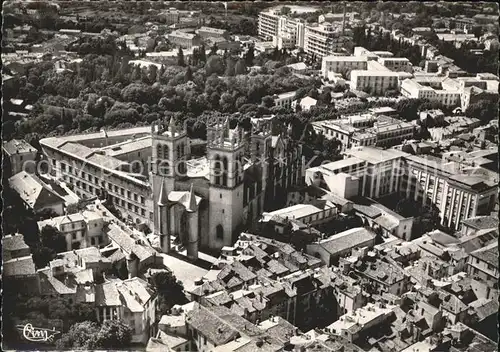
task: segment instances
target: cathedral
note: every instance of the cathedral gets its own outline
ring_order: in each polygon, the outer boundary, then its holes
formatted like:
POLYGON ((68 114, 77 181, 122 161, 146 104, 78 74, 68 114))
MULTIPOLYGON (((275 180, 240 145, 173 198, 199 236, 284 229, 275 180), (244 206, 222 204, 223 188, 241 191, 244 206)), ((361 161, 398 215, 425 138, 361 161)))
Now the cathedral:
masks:
POLYGON ((230 130, 229 120, 220 118, 207 126, 206 157, 194 158, 191 154, 190 142, 185 128, 180 128, 172 121, 155 122, 151 127, 152 141, 152 164, 150 178, 153 196, 154 233, 160 237, 160 244, 163 251, 168 252, 174 238, 186 248, 188 256, 195 260, 198 256, 198 250, 217 251, 223 247, 232 245, 241 231, 255 223, 262 212, 272 210, 283 205, 287 189, 302 182, 302 146, 290 138, 291 127, 277 135, 273 135, 271 130, 272 116, 252 120, 252 131, 246 132, 238 126, 230 130))

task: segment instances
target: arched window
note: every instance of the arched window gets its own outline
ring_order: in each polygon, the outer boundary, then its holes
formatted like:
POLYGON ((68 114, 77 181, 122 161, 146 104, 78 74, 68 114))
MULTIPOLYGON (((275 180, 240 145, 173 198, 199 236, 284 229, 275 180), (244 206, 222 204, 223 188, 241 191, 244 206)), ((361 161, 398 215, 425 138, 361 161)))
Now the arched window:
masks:
POLYGON ((216 226, 216 238, 219 240, 223 240, 224 238, 224 230, 222 226, 222 224, 221 226, 220 224, 216 226))
POLYGON ((158 159, 163 158, 163 152, 162 145, 158 144, 157 147, 156 154, 158 159))
POLYGON ((169 149, 167 145, 164 145, 163 148, 163 159, 168 160, 169 158, 169 149))
POLYGON ((183 157, 185 154, 185 145, 183 142, 181 145, 181 153, 183 157))
POLYGON ((222 164, 222 184, 223 186, 227 186, 228 176, 228 162, 227 157, 223 157, 222 164))
POLYGON ((214 163, 213 170, 215 177, 215 183, 216 185, 220 185, 221 179, 221 163, 219 155, 216 155, 214 159, 214 163))
POLYGON ((182 157, 181 150, 181 145, 178 145, 177 148, 177 158, 181 158, 182 157))

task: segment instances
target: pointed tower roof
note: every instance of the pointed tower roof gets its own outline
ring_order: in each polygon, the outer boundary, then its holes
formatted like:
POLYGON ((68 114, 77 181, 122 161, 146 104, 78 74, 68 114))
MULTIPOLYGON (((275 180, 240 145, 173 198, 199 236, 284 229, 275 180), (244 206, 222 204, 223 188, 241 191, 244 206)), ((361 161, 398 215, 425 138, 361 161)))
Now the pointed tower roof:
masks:
POLYGON ((164 180, 162 180, 159 197, 158 200, 158 204, 159 206, 163 206, 167 205, 168 201, 168 195, 164 185, 165 184, 164 180))
POLYGON ((194 193, 193 187, 193 183, 191 183, 190 191, 188 195, 188 198, 186 203, 188 212, 194 212, 197 210, 196 197, 194 193))
POLYGON ((172 134, 172 136, 175 134, 176 130, 175 122, 173 116, 170 120, 169 125, 169 130, 172 134))

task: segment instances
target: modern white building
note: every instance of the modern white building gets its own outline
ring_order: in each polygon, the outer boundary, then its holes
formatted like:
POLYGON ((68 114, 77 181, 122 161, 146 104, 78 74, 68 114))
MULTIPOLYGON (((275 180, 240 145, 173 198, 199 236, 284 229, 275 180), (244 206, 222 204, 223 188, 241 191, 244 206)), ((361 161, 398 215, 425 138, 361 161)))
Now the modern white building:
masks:
POLYGON ((314 56, 320 58, 342 50, 351 39, 351 34, 344 31, 341 26, 332 24, 327 21, 317 24, 306 25, 303 20, 286 16, 281 14, 279 9, 265 10, 259 14, 258 29, 259 37, 265 40, 273 42, 273 45, 279 49, 296 47, 301 48, 310 56, 314 56))
POLYGON ((384 57, 379 57, 378 62, 380 63, 392 71, 396 71, 413 72, 413 68, 411 62, 406 58, 384 57))
POLYGON ((419 79, 406 79, 401 82, 401 86, 400 90, 402 95, 408 98, 425 99, 443 104, 444 105, 450 107, 460 106, 461 98, 461 92, 457 89, 452 90, 438 89, 442 88, 441 83, 437 81, 437 85, 432 83, 430 84, 425 84, 428 82, 420 81, 419 83, 419 79))
POLYGON ((363 91, 369 91, 370 94, 377 95, 382 95, 388 90, 397 90, 398 87, 399 77, 398 73, 390 71, 368 70, 353 70, 351 73, 350 88, 354 90, 363 91))
POLYGON ((330 55, 322 58, 322 63, 321 70, 323 77, 328 78, 329 72, 340 73, 346 70, 365 70, 367 67, 367 61, 366 57, 360 56, 342 56, 330 55))
POLYGON ((317 104, 317 100, 308 96, 301 99, 299 100, 301 101, 296 100, 292 102, 292 108, 296 109, 297 104, 301 107, 302 111, 308 111, 317 104))
POLYGON ((288 92, 273 96, 275 106, 280 107, 287 108, 291 108, 292 106, 292 102, 294 101, 295 97, 296 91, 290 91, 292 92, 288 92))
POLYGON ((304 51, 310 56, 314 55, 316 57, 321 58, 330 55, 335 52, 339 52, 351 41, 351 37, 342 33, 341 29, 325 22, 317 25, 309 25, 305 27, 305 40, 304 51))

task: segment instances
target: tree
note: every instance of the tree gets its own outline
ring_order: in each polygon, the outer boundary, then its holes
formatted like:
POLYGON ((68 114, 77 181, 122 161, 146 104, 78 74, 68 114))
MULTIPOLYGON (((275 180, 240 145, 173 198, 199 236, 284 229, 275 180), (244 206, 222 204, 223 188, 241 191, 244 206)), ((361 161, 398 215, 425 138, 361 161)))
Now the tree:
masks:
POLYGON ((274 100, 272 96, 266 95, 268 96, 263 97, 262 100, 262 105, 265 107, 270 108, 274 106, 274 100))
POLYGON ((193 81, 193 73, 190 66, 188 66, 185 74, 185 82, 193 81))
POLYGON ((93 322, 88 321, 80 323, 74 324, 67 333, 63 334, 59 340, 57 340, 56 345, 58 349, 67 349, 74 348, 91 350, 96 348, 96 338, 99 333, 99 326, 93 322))
POLYGON ((220 75, 224 73, 224 66, 223 61, 221 57, 217 55, 213 55, 209 57, 205 66, 206 74, 209 76, 213 74, 220 75))
POLYGON ((183 51, 181 47, 180 46, 178 51, 177 58, 177 64, 182 67, 185 66, 184 56, 183 51))
POLYGON ((309 89, 308 96, 314 99, 318 99, 319 98, 319 94, 317 89, 313 88, 310 91, 309 89))
POLYGON ((498 102, 493 95, 490 99, 482 99, 469 105, 464 113, 468 117, 478 118, 482 124, 486 124, 490 121, 494 119, 498 116, 498 102))
POLYGON ((206 56, 206 49, 204 44, 202 44, 199 51, 199 61, 203 63, 205 63, 207 59, 206 56))
POLYGON ((236 64, 235 67, 235 75, 241 75, 246 73, 247 69, 245 61, 243 59, 239 59, 236 64))
POLYGON ((216 43, 215 42, 211 48, 209 55, 209 57, 215 55, 217 55, 218 48, 216 43))
POLYGON ((319 96, 318 99, 319 104, 328 105, 331 103, 331 98, 332 100, 330 89, 326 89, 326 87, 319 96))
POLYGON ((55 258, 56 254, 52 249, 43 246, 43 245, 40 244, 30 245, 30 249, 32 253, 34 263, 36 268, 39 269, 46 267, 49 263, 49 262, 55 258))
POLYGON ((291 11, 290 7, 284 6, 283 6, 280 11, 281 16, 282 15, 286 15, 285 16, 290 14, 291 12, 291 11))
POLYGON ((41 229, 40 234, 40 239, 43 246, 53 250, 57 253, 63 252, 67 250, 66 244, 66 240, 63 234, 59 230, 52 226, 46 225, 41 229))
POLYGON ((59 349, 70 349, 72 348, 90 350, 95 349, 125 349, 130 346, 132 336, 132 332, 131 328, 121 321, 117 320, 107 320, 100 326, 94 322, 86 321, 74 324, 67 333, 63 334, 59 340, 57 340, 56 345, 59 349))
POLYGON ((170 310, 174 305, 179 304, 184 304, 187 300, 183 291, 184 290, 182 282, 178 280, 172 272, 168 271, 156 272, 151 278, 150 282, 157 292, 159 296, 158 301, 159 313, 164 314, 170 310))
POLYGON ((235 64, 234 60, 230 57, 228 57, 226 61, 226 65, 225 76, 234 76, 235 74, 235 64))
POLYGON ((229 112, 233 110, 234 108, 234 99, 232 95, 230 93, 226 92, 224 93, 223 93, 220 99, 219 105, 223 112, 229 112))
POLYGON ((250 67, 254 65, 254 61, 255 57, 254 49, 253 45, 251 45, 245 55, 245 60, 247 67, 250 67))
POLYGON ((127 347, 130 345, 132 337, 132 329, 127 325, 123 322, 119 320, 106 320, 102 325, 99 332, 96 337, 96 347, 103 349, 122 349, 127 347))

